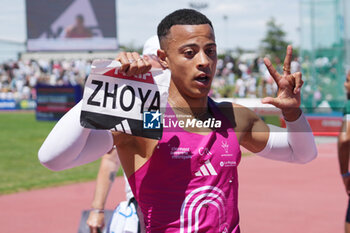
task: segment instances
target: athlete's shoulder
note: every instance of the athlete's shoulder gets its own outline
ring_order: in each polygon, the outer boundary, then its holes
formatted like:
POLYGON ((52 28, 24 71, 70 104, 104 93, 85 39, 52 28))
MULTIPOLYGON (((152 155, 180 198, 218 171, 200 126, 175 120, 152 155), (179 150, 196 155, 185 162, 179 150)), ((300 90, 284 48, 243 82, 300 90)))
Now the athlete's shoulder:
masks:
POLYGON ((220 102, 214 102, 214 103, 220 111, 231 123, 234 127, 235 128, 241 130, 247 129, 252 123, 259 119, 259 118, 253 111, 246 107, 242 105, 227 101, 224 101, 220 102))
POLYGON ((237 117, 241 118, 245 118, 248 120, 252 118, 254 118, 254 119, 258 117, 252 110, 245 106, 232 102, 227 101, 224 101, 220 102, 214 102, 220 111, 224 114, 233 114, 237 119, 237 117))

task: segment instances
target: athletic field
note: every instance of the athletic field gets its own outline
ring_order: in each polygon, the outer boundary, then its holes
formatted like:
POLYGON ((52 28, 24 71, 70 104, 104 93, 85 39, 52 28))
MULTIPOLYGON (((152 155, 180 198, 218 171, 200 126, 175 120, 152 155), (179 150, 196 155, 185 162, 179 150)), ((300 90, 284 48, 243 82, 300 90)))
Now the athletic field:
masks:
POLYGON ((21 191, 59 185, 86 181, 95 179, 98 169, 99 161, 81 167, 59 172, 53 172, 47 169, 40 164, 37 157, 37 153, 41 145, 56 122, 40 122, 36 121, 34 112, 0 112, 0 195, 21 191))

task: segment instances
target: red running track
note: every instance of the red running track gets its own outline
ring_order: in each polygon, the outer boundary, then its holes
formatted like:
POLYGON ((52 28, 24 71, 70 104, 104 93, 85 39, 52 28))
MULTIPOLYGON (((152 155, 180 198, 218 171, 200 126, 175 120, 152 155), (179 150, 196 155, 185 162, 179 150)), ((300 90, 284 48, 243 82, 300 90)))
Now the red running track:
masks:
MULTIPOLYGON (((315 161, 305 165, 288 164, 269 160, 255 156, 250 156, 243 158, 239 167, 239 179, 240 183, 239 194, 239 204, 241 220, 241 228, 243 233, 328 233, 343 232, 343 228, 347 199, 339 174, 336 153, 336 146, 334 142, 318 144, 319 156, 315 161)), ((93 193, 95 182, 84 183, 0 196, 0 232, 23 233, 72 233, 77 231, 82 209, 89 208, 93 193)), ((106 205, 107 208, 112 209, 114 205, 124 199, 124 181, 122 177, 116 180, 106 205)))
POLYGON ((319 155, 317 159, 308 164, 302 165, 283 163, 269 160, 255 156, 248 157, 243 159, 239 167, 240 182, 239 193, 239 207, 241 219, 241 226, 242 232, 253 233, 338 233, 344 232, 344 226, 347 198, 339 172, 335 143, 320 144, 318 147, 319 155))

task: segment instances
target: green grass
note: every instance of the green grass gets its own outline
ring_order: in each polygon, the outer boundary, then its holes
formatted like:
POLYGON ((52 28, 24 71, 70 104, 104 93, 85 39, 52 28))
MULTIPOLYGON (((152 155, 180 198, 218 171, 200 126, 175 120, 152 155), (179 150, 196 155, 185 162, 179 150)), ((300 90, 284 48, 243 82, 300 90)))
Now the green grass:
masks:
POLYGON ((0 195, 21 191, 59 185, 86 181, 95 179, 98 171, 99 161, 75 168, 58 172, 51 171, 41 165, 38 160, 37 153, 41 145, 48 134, 55 124, 55 122, 40 122, 36 121, 34 113, 10 112, 0 112, 0 195))
POLYGON ((264 121, 266 124, 270 124, 278 126, 281 126, 280 117, 277 115, 263 115, 265 116, 261 116, 264 121))

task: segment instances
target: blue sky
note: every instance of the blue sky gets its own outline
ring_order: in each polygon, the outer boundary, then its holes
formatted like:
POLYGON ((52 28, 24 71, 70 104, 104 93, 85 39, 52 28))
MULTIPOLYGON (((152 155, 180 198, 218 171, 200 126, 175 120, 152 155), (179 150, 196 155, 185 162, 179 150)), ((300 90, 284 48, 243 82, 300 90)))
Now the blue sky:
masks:
MULTIPOLYGON (((163 17, 175 10, 181 8, 188 8, 190 2, 205 2, 209 4, 208 8, 201 11, 213 22, 216 35, 216 40, 219 48, 234 48, 238 47, 249 49, 253 49, 257 48, 266 31, 266 22, 273 16, 287 33, 287 39, 295 45, 299 45, 299 0, 213 0, 209 1, 189 0, 178 0, 174 1, 162 0, 118 0, 117 5, 118 22, 117 23, 120 44, 132 44, 136 46, 141 46, 146 39, 156 33, 156 29, 157 25, 163 17), (223 18, 225 14, 228 18, 226 22, 223 18)), ((25 41, 26 37, 25 20, 25 0, 1 0, 0 17, 0 39, 8 39, 18 41, 25 41)))

